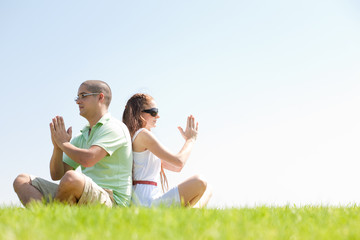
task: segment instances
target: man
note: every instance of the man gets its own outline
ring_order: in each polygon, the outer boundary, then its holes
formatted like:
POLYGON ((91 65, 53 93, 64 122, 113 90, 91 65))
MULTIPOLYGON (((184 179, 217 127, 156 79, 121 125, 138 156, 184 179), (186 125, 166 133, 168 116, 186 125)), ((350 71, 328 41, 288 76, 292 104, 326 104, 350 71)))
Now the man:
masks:
POLYGON ((32 201, 41 201, 44 197, 48 202, 52 199, 73 204, 101 203, 107 206, 128 206, 131 198, 132 178, 132 152, 130 135, 126 126, 107 112, 112 96, 110 87, 105 82, 97 80, 89 80, 82 83, 79 88, 76 102, 79 106, 80 115, 87 119, 89 124, 81 130, 81 134, 70 141, 72 134, 71 127, 66 131, 63 118, 59 116, 54 117, 50 125, 51 137, 54 148, 50 163, 50 171, 52 180, 60 180, 59 185, 31 175, 21 174, 14 180, 14 189, 21 201, 25 206, 32 201), (73 170, 81 165, 82 173, 73 170))

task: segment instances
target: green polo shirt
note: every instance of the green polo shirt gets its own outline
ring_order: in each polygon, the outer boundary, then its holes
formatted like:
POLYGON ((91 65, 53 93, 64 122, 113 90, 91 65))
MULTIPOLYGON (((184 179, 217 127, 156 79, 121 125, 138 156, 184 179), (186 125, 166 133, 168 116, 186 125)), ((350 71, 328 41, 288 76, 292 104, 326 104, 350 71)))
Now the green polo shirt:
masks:
MULTIPOLYGON (((90 135, 89 134, 90 126, 88 125, 81 130, 81 134, 71 140, 71 144, 79 148, 88 149, 95 144, 103 149, 109 154, 91 167, 85 167, 81 166, 82 173, 91 178, 100 187, 113 190, 114 195, 114 199, 119 206, 129 206, 131 198, 132 182, 132 164, 133 160, 132 155, 132 146, 130 134, 125 124, 115 118, 111 117, 110 113, 105 114, 91 130, 90 135)), ((64 154, 63 157, 63 161, 75 169, 80 165, 64 154)))

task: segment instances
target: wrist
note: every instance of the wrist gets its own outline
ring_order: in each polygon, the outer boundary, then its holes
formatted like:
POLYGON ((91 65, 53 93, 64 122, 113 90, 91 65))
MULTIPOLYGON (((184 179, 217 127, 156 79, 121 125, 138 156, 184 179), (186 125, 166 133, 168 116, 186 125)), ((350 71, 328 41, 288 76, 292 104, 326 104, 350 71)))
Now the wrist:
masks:
POLYGON ((65 142, 67 141, 63 142, 58 145, 62 152, 63 151, 64 153, 64 149, 65 149, 67 144, 69 144, 69 142, 65 142))
POLYGON ((54 145, 54 147, 53 151, 56 152, 62 152, 62 150, 58 145, 54 145))

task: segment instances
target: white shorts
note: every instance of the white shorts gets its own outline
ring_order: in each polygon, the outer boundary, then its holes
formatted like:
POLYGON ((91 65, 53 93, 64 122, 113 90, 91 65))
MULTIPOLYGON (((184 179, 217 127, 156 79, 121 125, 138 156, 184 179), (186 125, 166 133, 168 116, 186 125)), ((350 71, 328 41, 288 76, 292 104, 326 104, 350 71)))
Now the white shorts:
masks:
POLYGON ((137 206, 153 207, 158 206, 164 206, 168 207, 173 206, 181 206, 180 196, 179 193, 178 188, 177 186, 171 189, 165 193, 163 194, 161 189, 157 186, 145 184, 137 184, 133 186, 132 203, 133 204, 137 206))

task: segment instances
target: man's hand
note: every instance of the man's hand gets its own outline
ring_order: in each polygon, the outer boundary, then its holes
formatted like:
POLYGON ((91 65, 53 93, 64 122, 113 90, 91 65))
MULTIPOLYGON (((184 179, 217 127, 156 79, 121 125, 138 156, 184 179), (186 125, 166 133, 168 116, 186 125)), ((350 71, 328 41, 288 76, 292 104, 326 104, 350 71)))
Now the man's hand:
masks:
POLYGON ((60 116, 55 116, 57 117, 53 118, 51 123, 50 124, 51 137, 55 148, 57 148, 55 147, 61 148, 62 144, 66 142, 70 142, 72 135, 72 129, 71 127, 66 130, 63 118, 60 116))
POLYGON ((59 150, 62 151, 55 141, 51 130, 52 126, 51 127, 52 123, 50 123, 50 126, 51 140, 55 150, 59 150))

